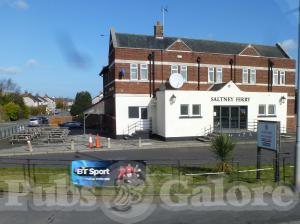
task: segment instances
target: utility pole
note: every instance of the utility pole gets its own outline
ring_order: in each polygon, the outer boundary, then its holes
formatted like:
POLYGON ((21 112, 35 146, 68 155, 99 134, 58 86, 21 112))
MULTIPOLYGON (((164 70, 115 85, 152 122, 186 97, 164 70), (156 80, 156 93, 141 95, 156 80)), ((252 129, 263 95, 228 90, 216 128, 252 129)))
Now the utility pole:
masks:
POLYGON ((298 11, 298 54, 297 73, 297 87, 296 85, 297 91, 297 109, 296 114, 297 118, 296 135, 296 139, 295 158, 295 171, 294 176, 295 180, 295 190, 298 192, 300 192, 300 113, 300 93, 299 89, 300 85, 300 64, 299 66, 300 58, 300 12, 300 0, 299 0, 298 11))

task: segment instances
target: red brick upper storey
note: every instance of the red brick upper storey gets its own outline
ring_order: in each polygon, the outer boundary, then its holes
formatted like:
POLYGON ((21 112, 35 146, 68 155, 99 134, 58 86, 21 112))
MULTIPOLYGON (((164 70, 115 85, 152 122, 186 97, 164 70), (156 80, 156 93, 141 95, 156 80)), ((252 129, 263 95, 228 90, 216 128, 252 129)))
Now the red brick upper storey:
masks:
POLYGON ((279 44, 272 46, 201 40, 197 40, 184 38, 164 37, 156 34, 152 36, 117 33, 112 29, 110 34, 109 63, 102 72, 103 80, 103 88, 105 95, 112 95, 116 93, 149 94, 150 88, 150 76, 152 83, 155 79, 155 89, 157 90, 163 82, 168 88, 168 80, 172 72, 177 72, 182 74, 186 79, 182 89, 187 90, 207 90, 214 84, 218 82, 226 82, 233 80, 239 87, 242 91, 263 91, 286 92, 291 100, 295 95, 295 60, 291 59, 287 53, 283 50, 279 44), (150 68, 149 54, 154 53, 154 62, 155 66, 150 68))

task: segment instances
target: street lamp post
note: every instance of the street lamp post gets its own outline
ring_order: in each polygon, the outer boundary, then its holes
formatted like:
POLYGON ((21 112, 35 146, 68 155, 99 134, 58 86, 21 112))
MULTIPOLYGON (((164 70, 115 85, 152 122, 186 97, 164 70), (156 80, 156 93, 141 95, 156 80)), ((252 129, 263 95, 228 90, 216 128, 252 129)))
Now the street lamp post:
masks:
POLYGON ((298 54, 297 73, 297 103, 297 112, 296 116, 297 116, 296 136, 296 140, 295 157, 295 172, 294 176, 295 180, 295 190, 299 192, 300 192, 300 113, 300 93, 299 89, 300 85, 300 64, 299 66, 300 58, 300 49, 299 51, 300 45, 300 0, 299 0, 298 11, 298 54))

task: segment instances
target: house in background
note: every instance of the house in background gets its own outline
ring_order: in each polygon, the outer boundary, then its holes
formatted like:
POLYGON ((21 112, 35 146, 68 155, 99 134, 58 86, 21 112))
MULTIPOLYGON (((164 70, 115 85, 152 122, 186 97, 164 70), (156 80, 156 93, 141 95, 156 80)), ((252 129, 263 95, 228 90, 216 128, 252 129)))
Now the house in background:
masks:
POLYGON ((51 113, 54 113, 56 108, 56 105, 55 98, 53 98, 49 97, 47 94, 43 97, 47 102, 47 111, 51 113))
POLYGON ((56 104, 55 99, 48 96, 47 97, 47 93, 44 97, 37 95, 35 96, 31 94, 26 92, 23 96, 23 99, 26 106, 31 107, 46 106, 46 109, 47 113, 54 113, 56 108, 56 104))
POLYGON ((92 100, 92 105, 96 104, 102 100, 103 96, 103 92, 100 92, 99 95, 95 96, 92 100))
POLYGON ((23 96, 23 99, 26 106, 31 107, 38 107, 40 105, 41 101, 36 97, 29 93, 25 93, 23 96))

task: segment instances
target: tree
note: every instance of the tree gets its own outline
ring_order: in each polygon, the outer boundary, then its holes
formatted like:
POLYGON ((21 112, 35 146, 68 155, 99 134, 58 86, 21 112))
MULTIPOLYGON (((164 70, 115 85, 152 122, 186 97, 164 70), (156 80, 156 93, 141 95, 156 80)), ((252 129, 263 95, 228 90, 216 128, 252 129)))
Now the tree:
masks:
POLYGON ((3 106, 0 105, 0 122, 4 122, 9 121, 9 119, 3 106))
POLYGON ((228 135, 224 134, 220 134, 212 139, 211 146, 211 150, 216 156, 219 161, 219 163, 217 166, 217 171, 220 172, 230 172, 232 171, 232 167, 229 163, 233 151, 235 147, 235 145, 232 140, 228 135))
POLYGON ((30 107, 30 114, 34 116, 45 114, 46 114, 46 106, 41 106, 43 105, 36 107, 30 107))
POLYGON ((72 105, 71 110, 70 112, 72 116, 81 115, 83 114, 84 110, 88 108, 88 107, 92 105, 92 98, 89 92, 85 91, 81 91, 83 92, 78 92, 76 95, 74 104, 72 105))
POLYGON ((7 115, 11 121, 15 121, 19 119, 20 110, 20 106, 19 105, 12 102, 9 103, 5 105, 4 104, 4 108, 5 110, 7 115))
POLYGON ((10 79, 4 79, 0 80, 0 93, 19 93, 20 91, 20 87, 9 78, 10 79))
POLYGON ((64 107, 64 103, 62 99, 57 99, 56 102, 56 108, 59 109, 63 109, 64 107))

